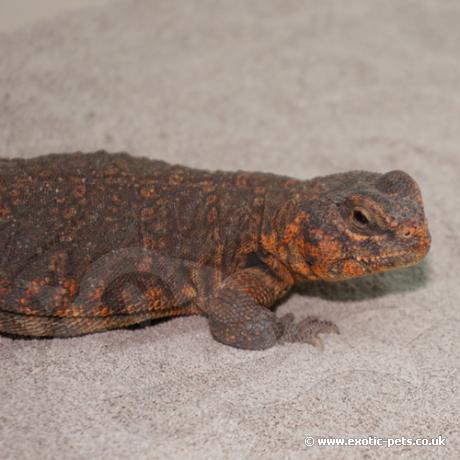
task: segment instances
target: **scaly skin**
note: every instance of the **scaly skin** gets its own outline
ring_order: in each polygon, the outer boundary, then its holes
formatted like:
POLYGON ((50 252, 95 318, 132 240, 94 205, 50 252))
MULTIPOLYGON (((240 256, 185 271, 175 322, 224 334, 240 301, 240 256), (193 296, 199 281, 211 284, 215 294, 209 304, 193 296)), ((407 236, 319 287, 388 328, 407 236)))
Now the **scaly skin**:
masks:
POLYGON ((415 264, 429 251, 430 239, 419 188, 410 176, 400 170, 382 174, 356 171, 303 181, 271 174, 239 172, 203 171, 127 155, 98 152, 92 154, 56 154, 29 159, 0 159, 0 332, 19 336, 66 337, 127 326, 154 318, 201 313, 207 315, 212 336, 222 343, 246 349, 264 349, 278 343, 299 341, 321 346, 318 333, 339 332, 333 323, 310 317, 296 324, 290 314, 280 319, 269 308, 294 286, 307 280, 337 281, 415 264))

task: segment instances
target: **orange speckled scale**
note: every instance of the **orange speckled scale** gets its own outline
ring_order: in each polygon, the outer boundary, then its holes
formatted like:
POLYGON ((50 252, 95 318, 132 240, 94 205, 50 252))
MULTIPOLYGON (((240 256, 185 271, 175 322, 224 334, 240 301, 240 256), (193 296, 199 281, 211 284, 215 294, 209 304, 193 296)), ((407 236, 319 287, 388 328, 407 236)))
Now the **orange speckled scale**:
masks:
POLYGON ((312 318, 295 323, 289 314, 279 319, 270 308, 294 286, 307 280, 335 281, 414 264, 423 258, 431 244, 418 184, 401 170, 382 174, 357 171, 304 180, 263 173, 204 171, 123 154, 100 153, 55 154, 29 159, 0 159, 0 332, 22 336, 66 337, 128 326, 154 318, 201 313, 207 316, 213 337, 222 343, 246 349, 264 349, 279 343, 299 341, 321 346, 318 334, 338 331, 332 323, 312 318))

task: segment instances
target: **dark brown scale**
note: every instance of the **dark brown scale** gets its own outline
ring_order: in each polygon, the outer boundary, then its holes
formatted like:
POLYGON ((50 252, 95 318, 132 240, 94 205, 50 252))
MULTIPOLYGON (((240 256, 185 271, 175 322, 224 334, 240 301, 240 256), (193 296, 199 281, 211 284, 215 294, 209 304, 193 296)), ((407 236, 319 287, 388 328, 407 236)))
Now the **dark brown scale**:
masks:
POLYGON ((393 172, 384 175, 362 172, 346 173, 305 181, 263 173, 203 171, 127 155, 99 152, 92 154, 56 154, 30 159, 0 159, 0 332, 18 335, 41 336, 69 336, 121 327, 158 317, 202 313, 208 316, 212 334, 217 340, 237 347, 259 349, 271 346, 278 341, 302 341, 318 345, 317 333, 335 330, 331 323, 314 320, 293 324, 291 317, 277 318, 269 308, 295 284, 305 279, 341 279, 409 264, 419 260, 428 251, 429 239, 418 187, 405 173, 393 172), (369 239, 347 229, 350 212, 357 199, 379 216, 376 224, 368 229, 369 239), (365 266, 356 256, 372 257, 385 252, 398 255, 381 263, 374 258, 365 266), (403 243, 395 238, 396 233, 408 235, 403 243))
MULTIPOLYGON (((2 195, 2 255, 1 267, 6 283, 15 284, 7 296, 1 298, 1 308, 12 313, 63 316, 68 312, 78 316, 97 316, 99 311, 106 311, 102 305, 98 310, 90 297, 77 299, 74 285, 80 283, 95 262, 98 273, 90 278, 94 297, 98 302, 97 292, 105 292, 100 298, 113 313, 120 314, 174 306, 171 302, 180 301, 178 306, 192 302, 197 295, 206 296, 214 281, 219 280, 244 258, 232 260, 244 240, 245 252, 255 249, 257 241, 256 231, 261 219, 262 201, 255 209, 251 207, 253 191, 242 183, 235 174, 223 173, 218 176, 144 159, 135 159, 124 154, 110 155, 100 152, 93 155, 54 155, 25 161, 17 159, 6 162, 1 174, 5 189, 2 195), (156 300, 147 308, 141 291, 146 291, 145 275, 134 267, 127 274, 126 260, 107 256, 114 250, 144 248, 154 255, 157 268, 147 267, 147 271, 160 270, 157 284, 167 284, 156 289, 164 302, 156 300), (181 286, 188 283, 195 287, 186 291, 195 297, 174 299, 170 291, 181 292, 181 286), (26 205, 12 208, 12 200, 7 197, 22 197, 27 200, 26 205), (122 292, 121 280, 135 292, 129 296, 122 292), (248 227, 248 231, 241 235, 234 230, 239 227, 248 227), (96 264, 105 256, 107 260, 106 268, 96 264), (30 282, 42 288, 28 289, 30 282), (122 265, 123 275, 114 276, 122 265), (70 292, 66 283, 74 287, 70 292)), ((133 250, 134 258, 139 255, 133 250)))

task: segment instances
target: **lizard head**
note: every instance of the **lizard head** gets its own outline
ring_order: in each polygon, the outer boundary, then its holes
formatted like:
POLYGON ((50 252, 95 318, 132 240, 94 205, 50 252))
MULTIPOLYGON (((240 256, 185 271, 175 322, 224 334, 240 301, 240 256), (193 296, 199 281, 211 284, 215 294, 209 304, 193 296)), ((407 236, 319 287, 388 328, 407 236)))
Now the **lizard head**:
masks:
POLYGON ((431 240, 423 207, 422 197, 417 183, 407 174, 401 171, 392 171, 385 174, 354 172, 329 176, 317 179, 314 185, 319 191, 314 200, 298 201, 289 223, 284 227, 284 251, 287 261, 297 278, 336 281, 380 272, 395 268, 411 266, 420 261, 427 253, 430 247, 431 240))

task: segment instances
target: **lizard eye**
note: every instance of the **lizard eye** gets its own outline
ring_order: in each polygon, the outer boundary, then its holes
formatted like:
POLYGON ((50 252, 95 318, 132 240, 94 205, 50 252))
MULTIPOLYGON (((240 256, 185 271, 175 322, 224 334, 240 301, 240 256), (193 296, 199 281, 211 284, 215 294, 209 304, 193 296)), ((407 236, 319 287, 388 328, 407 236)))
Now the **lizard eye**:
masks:
POLYGON ((360 208, 354 208, 351 216, 353 224, 361 228, 365 227, 369 224, 371 219, 370 219, 369 215, 364 209, 360 208))

